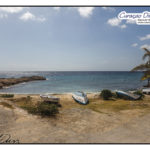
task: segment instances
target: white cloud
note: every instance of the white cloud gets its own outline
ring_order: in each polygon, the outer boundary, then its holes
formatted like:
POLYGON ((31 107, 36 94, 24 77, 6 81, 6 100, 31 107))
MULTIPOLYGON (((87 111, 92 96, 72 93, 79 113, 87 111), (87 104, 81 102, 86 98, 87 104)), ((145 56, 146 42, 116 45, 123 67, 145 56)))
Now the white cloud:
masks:
MULTIPOLYGON (((130 19, 125 20, 125 21, 120 19, 116 17, 108 19, 107 23, 112 26, 114 26, 118 27, 122 29, 127 28, 128 24, 136 24, 136 20, 132 20, 130 19)), ((143 38, 140 38, 140 40, 145 40, 145 37, 141 37, 143 38)), ((102 7, 103 9, 107 9, 107 7, 105 8, 106 7, 102 7)), ((149 38, 150 40, 150 37, 148 37, 149 38)))
POLYGON ((129 19, 125 22, 128 24, 136 24, 136 20, 133 20, 129 19))
POLYGON ((8 18, 8 14, 18 13, 22 11, 24 8, 22 7, 0 7, 0 19, 8 18))
POLYGON ((138 45, 137 43, 134 43, 130 46, 135 47, 139 46, 138 45))
POLYGON ((21 7, 0 7, 0 11, 2 11, 8 13, 18 13, 20 12, 25 8, 21 7))
POLYGON ((0 14, 0 19, 7 18, 9 16, 6 14, 0 14))
POLYGON ((34 20, 35 18, 35 17, 32 13, 28 12, 24 13, 20 18, 20 19, 25 21, 30 20, 34 20))
POLYGON ((111 7, 102 7, 103 10, 114 11, 115 11, 115 8, 111 7))
POLYGON ((60 7, 53 7, 54 10, 59 11, 60 9, 60 7))
POLYGON ((20 18, 21 20, 26 21, 31 20, 36 21, 43 22, 47 19, 43 17, 38 17, 33 14, 29 12, 27 12, 23 14, 20 18))
POLYGON ((121 27, 119 28, 123 29, 127 27, 127 25, 124 24, 119 26, 121 27))
POLYGON ((141 37, 140 38, 141 41, 150 39, 150 34, 145 35, 147 36, 141 37))
POLYGON ((150 45, 146 44, 145 44, 140 47, 141 49, 145 48, 150 49, 150 45))
POLYGON ((95 7, 80 7, 78 8, 77 9, 78 13, 79 11, 80 16, 87 18, 92 15, 94 8, 95 7))
POLYGON ((123 29, 127 27, 126 24, 121 24, 122 22, 122 20, 117 18, 117 17, 113 18, 112 18, 107 21, 108 24, 115 27, 115 26, 120 28, 123 29))
POLYGON ((108 24, 112 26, 119 26, 121 24, 122 20, 121 20, 116 17, 114 18, 112 18, 107 21, 108 24))
POLYGON ((46 18, 44 17, 36 17, 35 21, 36 20, 42 22, 46 21, 46 18))
MULTIPOLYGON (((74 10, 78 12, 80 16, 86 18, 90 17, 93 13, 94 7, 67 7, 68 10, 74 10)), ((53 7, 54 10, 59 11, 61 8, 62 7, 53 7)))

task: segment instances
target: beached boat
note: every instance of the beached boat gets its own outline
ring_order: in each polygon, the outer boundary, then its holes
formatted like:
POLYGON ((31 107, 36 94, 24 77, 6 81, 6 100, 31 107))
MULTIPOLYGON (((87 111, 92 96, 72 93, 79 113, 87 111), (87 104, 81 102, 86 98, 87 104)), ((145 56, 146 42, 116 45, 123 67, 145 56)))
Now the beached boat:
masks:
POLYGON ((116 94, 120 97, 122 97, 126 99, 133 100, 137 100, 141 98, 141 96, 136 94, 131 93, 122 91, 116 91, 116 94))
POLYGON ((83 92, 79 91, 74 93, 73 94, 72 96, 75 101, 79 103, 84 105, 88 104, 89 101, 88 100, 87 95, 83 92))
POLYGON ((143 89, 142 90, 143 94, 150 94, 150 88, 145 88, 143 89))
POLYGON ((56 97, 52 95, 40 95, 41 99, 42 99, 46 102, 53 102, 58 103, 59 102, 59 98, 56 97))

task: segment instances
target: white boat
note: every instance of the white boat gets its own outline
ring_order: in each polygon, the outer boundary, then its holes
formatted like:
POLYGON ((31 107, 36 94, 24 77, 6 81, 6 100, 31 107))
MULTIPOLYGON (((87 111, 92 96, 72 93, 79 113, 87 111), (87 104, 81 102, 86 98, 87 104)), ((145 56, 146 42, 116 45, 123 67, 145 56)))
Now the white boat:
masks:
POLYGON ((73 94, 72 96, 75 101, 79 103, 84 105, 88 104, 89 101, 88 100, 87 95, 83 92, 79 91, 74 93, 73 94))
POLYGON ((56 97, 52 95, 40 95, 41 99, 45 100, 43 101, 52 102, 57 102, 58 103, 59 102, 59 98, 56 97))
POLYGON ((150 94, 150 88, 146 88, 142 89, 142 92, 145 94, 150 94))
POLYGON ((122 91, 116 91, 116 94, 121 97, 123 97, 127 99, 133 100, 137 100, 141 98, 141 96, 136 94, 131 93, 122 91))

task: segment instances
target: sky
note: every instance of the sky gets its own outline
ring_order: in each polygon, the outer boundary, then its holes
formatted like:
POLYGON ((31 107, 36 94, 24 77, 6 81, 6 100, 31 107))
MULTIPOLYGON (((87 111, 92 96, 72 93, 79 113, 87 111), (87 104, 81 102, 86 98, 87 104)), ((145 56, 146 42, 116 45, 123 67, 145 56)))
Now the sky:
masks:
POLYGON ((117 18, 118 14, 122 11, 133 13, 140 13, 144 11, 150 11, 150 7, 0 7, 0 71, 128 71, 137 65, 143 63, 142 58, 144 51, 140 48, 145 47, 150 48, 150 25, 138 25, 134 22, 126 20, 120 20, 117 18))

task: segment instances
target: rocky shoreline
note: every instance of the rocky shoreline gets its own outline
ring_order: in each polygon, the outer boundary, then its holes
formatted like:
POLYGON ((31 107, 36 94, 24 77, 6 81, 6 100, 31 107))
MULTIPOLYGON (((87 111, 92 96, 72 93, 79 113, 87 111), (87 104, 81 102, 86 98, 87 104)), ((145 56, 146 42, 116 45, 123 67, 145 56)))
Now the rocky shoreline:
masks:
POLYGON ((27 77, 13 78, 0 78, 0 89, 2 89, 4 87, 10 86, 21 83, 26 82, 34 81, 39 80, 46 80, 46 78, 42 76, 29 76, 31 77, 27 77))

